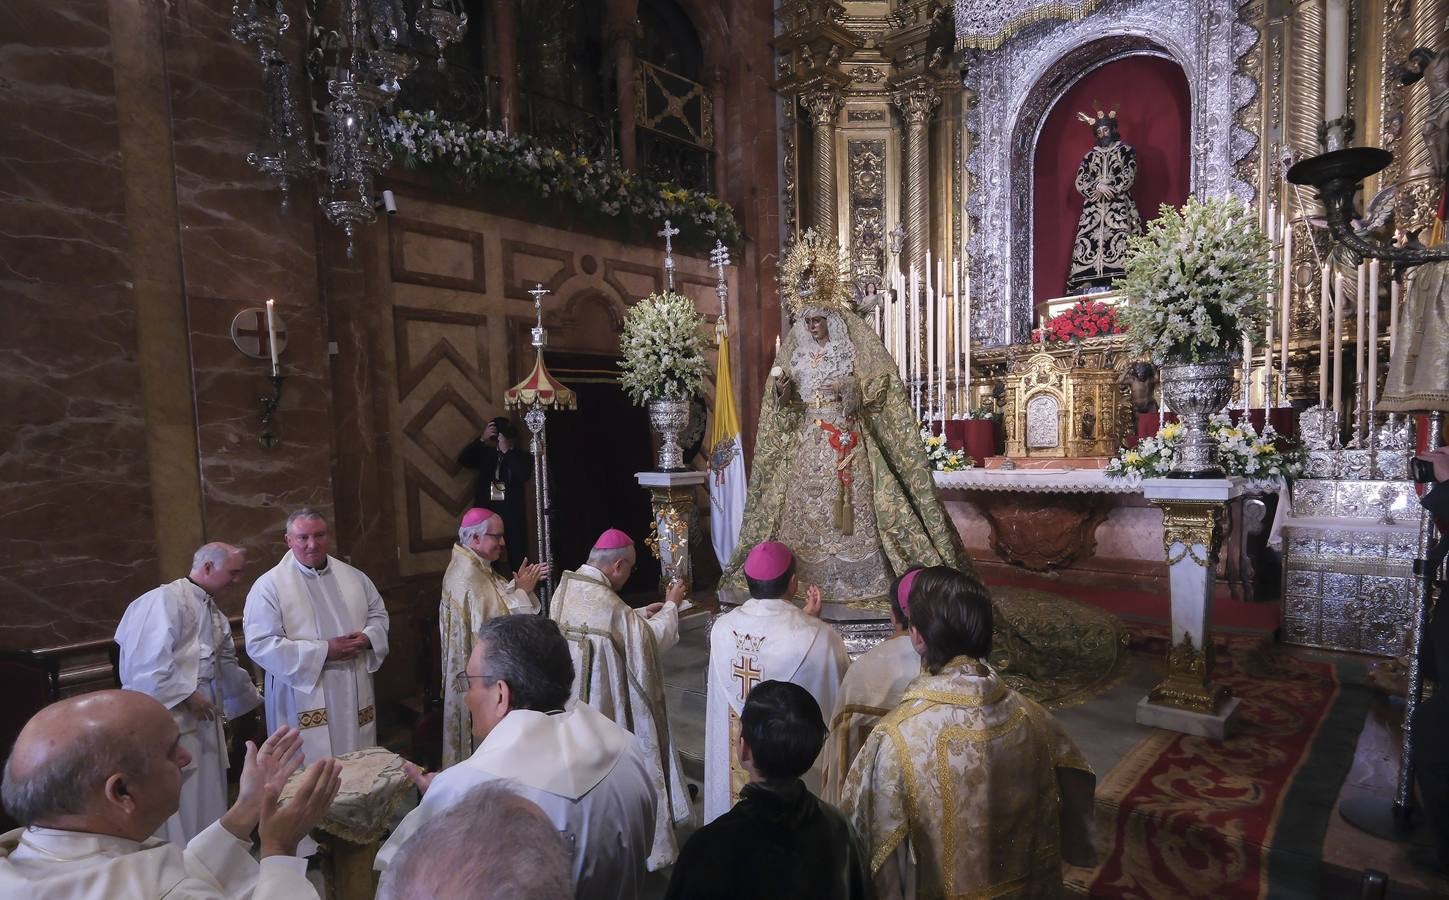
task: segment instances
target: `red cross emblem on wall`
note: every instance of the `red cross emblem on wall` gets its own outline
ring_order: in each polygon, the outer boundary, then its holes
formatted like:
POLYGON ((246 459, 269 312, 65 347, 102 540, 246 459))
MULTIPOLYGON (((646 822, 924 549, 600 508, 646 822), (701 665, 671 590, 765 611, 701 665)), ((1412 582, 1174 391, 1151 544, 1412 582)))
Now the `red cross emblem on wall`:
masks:
POLYGON ((758 668, 753 657, 742 657, 733 662, 733 677, 739 681, 741 686, 740 695, 742 700, 746 698, 753 687, 762 680, 762 670, 758 668))

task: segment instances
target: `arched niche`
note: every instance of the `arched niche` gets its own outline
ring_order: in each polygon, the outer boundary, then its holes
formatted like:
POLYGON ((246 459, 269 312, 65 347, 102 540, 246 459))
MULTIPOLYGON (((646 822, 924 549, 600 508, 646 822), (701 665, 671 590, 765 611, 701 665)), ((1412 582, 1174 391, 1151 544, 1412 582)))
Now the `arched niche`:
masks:
POLYGON ((1135 149, 1139 172, 1131 194, 1144 224, 1157 217, 1160 205, 1180 206, 1190 194, 1191 93, 1184 70, 1164 49, 1154 48, 1119 51, 1083 70, 1057 90, 1032 142, 1032 198, 1030 290, 1034 304, 1063 295, 1083 198, 1074 185, 1076 174, 1083 157, 1096 141, 1091 128, 1077 117, 1080 112, 1092 116, 1098 110, 1116 110, 1122 140, 1135 149))

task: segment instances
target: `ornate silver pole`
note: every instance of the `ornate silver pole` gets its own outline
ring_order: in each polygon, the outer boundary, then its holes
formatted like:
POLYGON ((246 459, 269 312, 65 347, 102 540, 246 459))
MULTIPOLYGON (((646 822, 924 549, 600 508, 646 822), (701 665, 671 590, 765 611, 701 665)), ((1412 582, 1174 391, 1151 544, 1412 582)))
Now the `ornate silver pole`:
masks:
MULTIPOLYGON (((1420 578, 1420 588, 1409 640, 1407 682, 1401 745, 1401 758, 1393 810, 1394 820, 1401 825, 1406 825, 1413 803, 1413 790, 1416 743, 1413 721, 1422 699, 1422 681, 1420 654, 1436 573, 1429 569, 1429 555, 1434 543, 1435 523, 1427 510, 1421 510, 1418 557, 1416 569, 1420 578)), ((1433 450, 1442 445, 1443 412, 1431 412, 1428 417, 1428 430, 1426 450, 1433 450)))

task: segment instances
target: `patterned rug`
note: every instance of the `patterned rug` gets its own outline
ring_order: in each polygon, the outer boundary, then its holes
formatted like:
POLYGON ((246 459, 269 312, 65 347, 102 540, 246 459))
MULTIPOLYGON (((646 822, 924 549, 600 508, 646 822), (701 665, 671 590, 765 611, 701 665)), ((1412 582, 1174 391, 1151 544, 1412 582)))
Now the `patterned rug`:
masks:
MULTIPOLYGON (((1096 869, 1069 869, 1068 885, 1075 895, 1106 898, 1207 898, 1318 897, 1322 843, 1337 794, 1347 774, 1371 698, 1361 663, 1318 660, 1279 651, 1252 636, 1218 637, 1217 680, 1229 685, 1242 702, 1234 735, 1224 742, 1158 730, 1144 739, 1100 782, 1097 793, 1097 832, 1102 861, 1096 869)), ((1134 627, 1133 647, 1166 644, 1161 629, 1134 627)))

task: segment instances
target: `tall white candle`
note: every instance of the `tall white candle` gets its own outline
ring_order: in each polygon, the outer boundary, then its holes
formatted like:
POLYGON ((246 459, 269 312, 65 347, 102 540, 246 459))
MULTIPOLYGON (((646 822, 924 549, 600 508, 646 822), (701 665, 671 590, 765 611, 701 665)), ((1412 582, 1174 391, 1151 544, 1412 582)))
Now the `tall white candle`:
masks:
MULTIPOLYGON (((1368 323, 1367 328, 1368 339, 1366 347, 1368 372, 1367 385, 1367 397, 1371 401, 1377 395, 1379 322, 1378 309, 1378 291, 1380 280, 1380 260, 1376 258, 1369 263, 1368 282, 1368 291, 1366 295, 1368 323)), ((1368 428, 1373 429, 1373 423, 1368 421, 1368 428)))
MULTIPOLYGON (((1274 342, 1276 318, 1277 285, 1276 284, 1265 294, 1266 310, 1264 325, 1264 336, 1263 365, 1261 377, 1262 387, 1262 406, 1267 407, 1273 406, 1270 392, 1275 356, 1275 346, 1274 342)), ((1277 247, 1270 247, 1270 262, 1276 266, 1279 261, 1277 247)), ((1270 226, 1270 233, 1276 228, 1276 223, 1270 226)))
POLYGON ((960 287, 960 260, 955 260, 952 269, 952 294, 955 301, 955 307, 953 319, 953 351, 951 355, 955 389, 953 398, 956 418, 961 418, 961 406, 963 401, 962 388, 961 355, 962 316, 963 302, 960 287))
POLYGON ((913 406, 919 420, 919 394, 915 386, 920 376, 920 336, 919 299, 920 271, 918 267, 913 266, 909 288, 909 354, 911 362, 909 368, 912 384, 910 388, 913 406))
POLYGON ((925 394, 925 405, 929 416, 934 405, 935 389, 935 308, 937 300, 935 293, 936 286, 933 276, 930 251, 928 249, 926 258, 925 277, 924 336, 925 340, 922 359, 923 363, 925 394))
POLYGON ((943 423, 946 417, 945 404, 945 395, 948 369, 947 362, 947 327, 950 298, 946 294, 944 261, 937 259, 937 288, 938 292, 936 340, 937 348, 937 365, 939 372, 937 383, 937 393, 940 413, 943 423))
POLYGON ((279 358, 274 309, 275 301, 269 298, 266 302, 266 317, 268 332, 272 376, 279 375, 279 358))
POLYGON ((1320 337, 1319 346, 1320 356, 1319 379, 1319 409, 1328 409, 1328 390, 1331 365, 1329 333, 1331 309, 1331 291, 1330 266, 1325 262, 1321 269, 1320 324, 1320 337))
POLYGON ((971 323, 972 319, 971 300, 971 277, 968 269, 965 276, 964 291, 963 326, 963 348, 964 352, 963 369, 965 384, 965 396, 964 401, 969 411, 971 404, 971 323))
POLYGON ((1241 392, 1242 408, 1245 412, 1252 407, 1252 392, 1253 378, 1252 355, 1252 339, 1246 332, 1243 337, 1242 371, 1241 376, 1241 392))
POLYGON ((1344 281, 1343 272, 1335 272, 1334 291, 1333 357, 1332 408, 1339 417, 1341 422, 1343 376, 1342 353, 1344 318, 1344 281))
POLYGON ((1354 388, 1356 396, 1354 404, 1356 419, 1363 400, 1361 386, 1364 382, 1367 371, 1366 366, 1367 349, 1366 336, 1366 317, 1368 302, 1368 265, 1361 261, 1357 268, 1356 298, 1355 307, 1355 366, 1354 373, 1355 379, 1354 388))
MULTIPOLYGON (((1282 227, 1283 241, 1283 293, 1281 303, 1281 349, 1279 389, 1286 402, 1288 397, 1288 369, 1291 332, 1291 311, 1294 282, 1293 239, 1293 224, 1284 211, 1282 227)), ((1275 405, 1271 399, 1268 405, 1275 405)), ((1271 346, 1269 352, 1271 358, 1271 346)))
POLYGON ((1397 345, 1399 312, 1401 287, 1398 279, 1393 277, 1391 272, 1390 286, 1389 351, 1391 358, 1396 351, 1397 345))
POLYGON ((1349 0, 1327 0, 1325 20, 1323 121, 1331 121, 1344 115, 1347 108, 1348 82, 1348 52, 1349 0))

